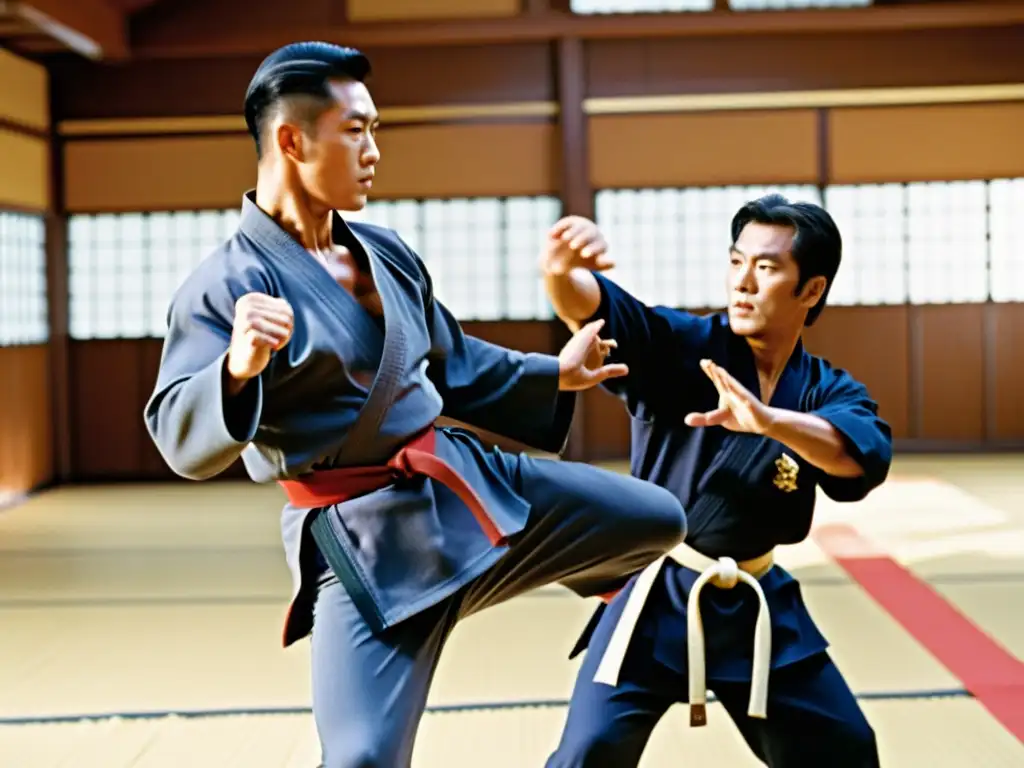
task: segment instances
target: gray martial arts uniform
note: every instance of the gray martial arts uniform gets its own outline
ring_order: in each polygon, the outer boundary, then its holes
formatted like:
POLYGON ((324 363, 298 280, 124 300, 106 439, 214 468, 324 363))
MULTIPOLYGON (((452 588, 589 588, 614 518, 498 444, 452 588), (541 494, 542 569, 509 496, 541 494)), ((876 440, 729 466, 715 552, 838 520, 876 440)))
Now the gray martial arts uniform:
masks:
MULTIPOLYGON (((370 313, 246 194, 238 232, 195 270, 174 295, 158 380, 144 417, 166 462, 181 476, 201 480, 218 474, 240 456, 256 482, 286 481, 338 467, 380 466, 443 415, 548 451, 561 451, 568 436, 575 396, 558 392, 558 358, 512 351, 464 335, 454 318, 434 296, 424 264, 392 230, 334 219, 334 238, 371 270, 383 308, 382 323, 370 313), (226 399, 222 383, 236 300, 250 291, 287 299, 296 315, 292 339, 239 395, 226 399), (357 383, 358 372, 376 371, 370 388, 357 383)), ((560 582, 586 597, 613 590, 685 536, 685 513, 673 494, 650 483, 585 466, 489 450, 468 430, 445 428, 436 430, 436 453, 470 484, 503 537, 497 544, 489 540, 465 504, 444 484, 422 476, 404 477, 352 500, 309 509, 285 505, 281 528, 295 593, 285 630, 285 645, 312 633, 313 705, 327 766, 408 766, 415 733, 441 648, 456 619, 547 583, 560 582)))

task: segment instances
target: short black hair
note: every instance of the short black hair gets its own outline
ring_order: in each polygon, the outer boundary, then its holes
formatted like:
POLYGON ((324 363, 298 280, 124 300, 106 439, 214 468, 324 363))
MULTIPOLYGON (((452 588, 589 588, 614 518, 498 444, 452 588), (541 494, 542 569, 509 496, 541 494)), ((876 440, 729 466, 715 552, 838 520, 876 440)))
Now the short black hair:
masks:
POLYGON ((831 215, 821 206, 808 202, 792 202, 781 194, 773 193, 745 203, 734 216, 731 225, 732 240, 734 245, 744 228, 750 223, 791 226, 795 231, 791 253, 799 269, 798 293, 812 277, 823 276, 827 279, 826 287, 817 304, 809 310, 805 322, 806 326, 812 326, 825 306, 828 295, 841 262, 842 248, 841 234, 831 215))
POLYGON ((293 43, 278 49, 265 58, 254 74, 246 91, 244 105, 245 118, 248 130, 256 145, 257 155, 262 156, 263 133, 275 110, 289 97, 309 97, 325 109, 329 107, 331 97, 328 84, 330 79, 350 79, 365 83, 371 72, 370 60, 357 49, 329 43, 313 41, 293 43))

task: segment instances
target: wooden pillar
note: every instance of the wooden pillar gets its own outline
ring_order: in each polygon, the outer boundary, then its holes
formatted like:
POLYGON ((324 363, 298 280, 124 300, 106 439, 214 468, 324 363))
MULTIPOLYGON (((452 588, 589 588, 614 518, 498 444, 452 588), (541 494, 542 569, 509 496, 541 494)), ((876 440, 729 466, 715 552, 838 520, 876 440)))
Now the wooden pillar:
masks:
MULTIPOLYGON (((589 178, 589 160, 587 138, 587 122, 583 104, 586 89, 585 74, 585 53, 583 41, 578 38, 562 38, 557 42, 555 68, 559 109, 560 144, 562 162, 561 169, 561 195, 563 215, 577 215, 594 218, 594 197, 589 178)), ((578 462, 590 459, 586 446, 586 424, 584 403, 590 395, 584 393, 579 396, 579 402, 565 457, 578 462)), ((554 320, 553 337, 559 349, 571 334, 561 321, 554 320)))
POLYGON ((55 85, 50 81, 50 111, 52 123, 49 146, 50 159, 49 168, 49 208, 45 221, 46 276, 47 283, 50 369, 53 427, 53 483, 59 485, 73 480, 71 420, 69 322, 68 220, 64 206, 64 183, 63 141, 57 132, 53 93, 55 85))

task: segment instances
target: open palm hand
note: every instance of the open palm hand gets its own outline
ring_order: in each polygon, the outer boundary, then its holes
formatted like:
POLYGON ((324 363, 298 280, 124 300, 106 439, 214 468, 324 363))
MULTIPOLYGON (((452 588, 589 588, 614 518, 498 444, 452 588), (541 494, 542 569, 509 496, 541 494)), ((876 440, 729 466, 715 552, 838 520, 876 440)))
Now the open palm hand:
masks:
POLYGON ((715 385, 719 395, 719 403, 717 409, 703 413, 691 413, 686 416, 685 422, 688 426, 697 427, 721 426, 732 431, 759 434, 764 434, 772 423, 772 409, 763 402, 720 366, 710 360, 702 360, 700 364, 702 369, 715 385))

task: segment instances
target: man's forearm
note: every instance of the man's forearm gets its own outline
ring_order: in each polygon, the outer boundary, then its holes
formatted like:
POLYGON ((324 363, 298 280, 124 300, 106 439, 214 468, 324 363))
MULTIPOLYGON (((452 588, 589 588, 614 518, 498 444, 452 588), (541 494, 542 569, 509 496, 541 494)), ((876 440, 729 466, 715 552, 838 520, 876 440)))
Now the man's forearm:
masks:
POLYGON ((544 272, 545 289, 557 316, 574 332, 578 330, 586 320, 592 317, 600 307, 601 296, 600 288, 594 275, 588 270, 581 268, 576 268, 562 274, 544 272))
POLYGON ((848 453, 842 436, 830 423, 821 417, 795 411, 773 408, 771 423, 764 435, 787 446, 801 457, 827 474, 838 477, 859 477, 865 471, 848 453))

